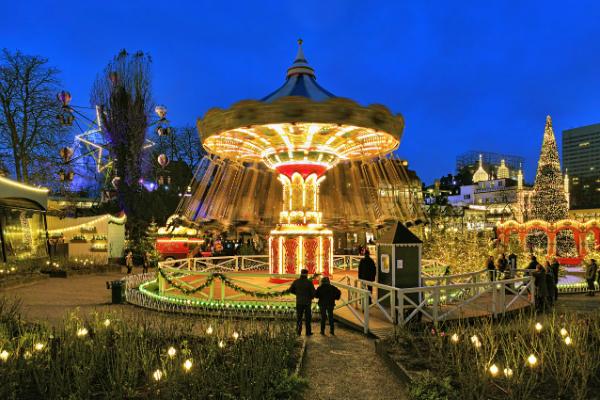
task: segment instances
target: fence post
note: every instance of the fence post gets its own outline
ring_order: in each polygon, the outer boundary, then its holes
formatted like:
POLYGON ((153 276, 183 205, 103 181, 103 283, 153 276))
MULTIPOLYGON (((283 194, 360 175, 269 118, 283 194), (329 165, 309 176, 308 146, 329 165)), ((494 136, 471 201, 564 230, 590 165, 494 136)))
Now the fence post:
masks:
POLYGON ((239 271, 239 257, 235 256, 234 255, 235 261, 235 266, 234 270, 237 271, 239 271))
POLYGON ((188 258, 187 261, 187 266, 189 271, 193 270, 192 269, 193 258, 192 260, 192 258, 188 258))
POLYGON ((364 315, 364 334, 368 334, 369 330, 369 297, 370 293, 367 291, 363 293, 364 315))
POLYGON ((165 280, 162 275, 163 274, 158 273, 158 284, 159 294, 163 294, 165 291, 165 280))
POLYGON ((434 287, 433 300, 433 308, 432 313, 434 326, 436 326, 437 328, 438 318, 439 306, 440 294, 440 290, 439 286, 435 286, 437 287, 434 287))
POLYGON ((397 291, 394 287, 394 289, 390 289, 391 293, 390 294, 390 312, 393 325, 397 323, 396 306, 396 301, 397 291))
POLYGON ((404 293, 398 290, 394 292, 397 294, 398 298, 398 314, 400 318, 401 324, 403 326, 405 321, 404 316, 404 293))
POLYGON ((497 295, 498 291, 497 286, 500 284, 498 284, 494 281, 491 282, 492 286, 492 314, 494 317, 497 316, 498 312, 497 311, 497 295))

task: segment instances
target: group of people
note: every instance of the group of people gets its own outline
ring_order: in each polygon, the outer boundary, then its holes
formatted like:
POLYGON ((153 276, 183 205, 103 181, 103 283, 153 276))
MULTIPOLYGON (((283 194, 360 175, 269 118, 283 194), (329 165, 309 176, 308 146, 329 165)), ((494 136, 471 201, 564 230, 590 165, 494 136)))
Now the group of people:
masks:
POLYGON ((517 256, 512 252, 507 258, 505 254, 506 253, 502 253, 496 262, 491 254, 486 262, 486 267, 490 281, 492 281, 501 278, 506 279, 510 279, 514 277, 516 272, 517 266, 517 256))
POLYGON ((308 277, 308 270, 302 268, 300 277, 293 282, 290 288, 290 292, 296 296, 297 330, 299 336, 302 332, 303 319, 305 322, 305 328, 306 336, 312 336, 312 302, 314 298, 318 299, 318 303, 321 319, 320 334, 325 336, 326 322, 329 322, 330 335, 335 336, 333 312, 335 305, 335 301, 340 299, 341 293, 339 289, 332 285, 328 277, 323 277, 318 288, 316 290, 313 283, 308 277))
POLYGON ((559 278, 559 268, 560 264, 555 257, 552 262, 546 261, 544 265, 538 262, 536 255, 531 255, 529 264, 527 268, 528 273, 534 278, 536 307, 538 310, 542 311, 554 305, 558 297, 558 290, 557 286, 559 278))
MULTIPOLYGON (((318 299, 318 304, 321 318, 320 333, 324 336, 327 322, 329 322, 330 334, 335 335, 333 311, 335 306, 335 301, 340 299, 341 293, 339 289, 332 285, 328 277, 323 277, 318 288, 315 289, 313 282, 308 278, 308 270, 302 268, 300 277, 293 282, 290 288, 290 292, 296 296, 297 332, 299 336, 302 332, 302 326, 304 320, 306 336, 312 336, 311 324, 312 318, 312 302, 314 298, 318 299)), ((374 282, 376 277, 376 266, 368 250, 365 250, 364 257, 359 263, 358 274, 359 279, 374 282)), ((372 286, 368 285, 367 288, 372 293, 372 286)))
MULTIPOLYGON (((142 269, 142 273, 148 273, 149 269, 153 268, 158 266, 158 261, 156 257, 153 257, 151 252, 147 251, 143 254, 142 269)), ((125 259, 125 265, 127 269, 127 273, 128 275, 132 273, 134 266, 134 256, 131 250, 126 253, 125 259)))

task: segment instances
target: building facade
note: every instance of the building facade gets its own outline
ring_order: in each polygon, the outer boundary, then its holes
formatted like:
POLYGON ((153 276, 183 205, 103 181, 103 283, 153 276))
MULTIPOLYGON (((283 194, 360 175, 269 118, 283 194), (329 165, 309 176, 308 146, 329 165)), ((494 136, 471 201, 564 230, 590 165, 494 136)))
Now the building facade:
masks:
POLYGON ((566 130, 563 131, 562 140, 563 165, 570 177, 570 208, 575 210, 600 208, 600 123, 592 125, 566 130))

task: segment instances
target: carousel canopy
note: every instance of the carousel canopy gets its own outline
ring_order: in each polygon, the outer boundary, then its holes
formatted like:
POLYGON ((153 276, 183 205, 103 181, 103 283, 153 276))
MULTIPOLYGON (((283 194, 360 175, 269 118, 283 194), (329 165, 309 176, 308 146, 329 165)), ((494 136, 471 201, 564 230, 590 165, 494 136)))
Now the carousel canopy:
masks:
POLYGON ((299 46, 297 55, 292 66, 288 69, 287 73, 286 82, 279 89, 260 100, 269 103, 286 96, 300 96, 308 98, 315 101, 322 101, 337 97, 317 84, 313 68, 309 66, 302 49, 302 40, 298 41, 299 46))

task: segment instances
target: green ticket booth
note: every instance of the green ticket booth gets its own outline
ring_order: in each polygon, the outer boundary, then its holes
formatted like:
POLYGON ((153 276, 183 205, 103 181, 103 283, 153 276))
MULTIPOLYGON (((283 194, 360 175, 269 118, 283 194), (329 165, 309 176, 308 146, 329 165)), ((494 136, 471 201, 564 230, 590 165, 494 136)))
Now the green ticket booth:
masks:
MULTIPOLYGON (((399 288, 421 287, 421 265, 422 241, 400 222, 396 222, 389 228, 381 232, 377 241, 377 262, 378 266, 377 277, 377 282, 383 284, 399 288)), ((378 298, 381 304, 389 305, 390 300, 389 291, 382 290, 378 290, 378 298)), ((415 294, 410 298, 415 302, 419 301, 419 296, 415 294)))

